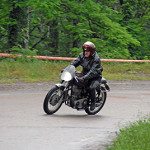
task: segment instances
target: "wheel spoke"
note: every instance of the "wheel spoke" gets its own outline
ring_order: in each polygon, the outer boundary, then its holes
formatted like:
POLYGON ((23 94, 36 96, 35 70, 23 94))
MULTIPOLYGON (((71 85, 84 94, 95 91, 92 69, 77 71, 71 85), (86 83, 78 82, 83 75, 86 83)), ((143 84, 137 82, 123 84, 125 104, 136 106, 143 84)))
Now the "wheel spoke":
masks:
MULTIPOLYGON (((102 90, 99 95, 98 91, 96 91, 96 98, 97 100, 95 105, 96 105, 94 110, 90 112, 97 112, 102 106, 105 100, 104 97, 104 92, 102 90)), ((90 111, 90 108, 89 109, 90 111)))
POLYGON ((48 114, 52 114, 56 112, 61 106, 63 102, 63 99, 62 92, 59 88, 58 90, 58 87, 55 87, 51 89, 47 95, 44 101, 43 105, 44 111, 48 114))
POLYGON ((61 95, 61 91, 60 90, 56 90, 58 91, 54 91, 56 92, 52 94, 54 95, 51 95, 50 99, 49 97, 49 104, 48 105, 49 109, 53 111, 57 109, 61 104, 62 100, 61 95))

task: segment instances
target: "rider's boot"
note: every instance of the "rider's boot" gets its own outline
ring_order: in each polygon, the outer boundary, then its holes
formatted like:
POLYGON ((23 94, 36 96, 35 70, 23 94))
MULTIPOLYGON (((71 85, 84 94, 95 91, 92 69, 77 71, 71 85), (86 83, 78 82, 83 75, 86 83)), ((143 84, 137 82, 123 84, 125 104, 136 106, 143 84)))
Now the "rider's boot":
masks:
POLYGON ((91 90, 89 92, 91 100, 90 110, 93 111, 95 109, 95 105, 96 99, 95 89, 93 87, 89 89, 91 90))

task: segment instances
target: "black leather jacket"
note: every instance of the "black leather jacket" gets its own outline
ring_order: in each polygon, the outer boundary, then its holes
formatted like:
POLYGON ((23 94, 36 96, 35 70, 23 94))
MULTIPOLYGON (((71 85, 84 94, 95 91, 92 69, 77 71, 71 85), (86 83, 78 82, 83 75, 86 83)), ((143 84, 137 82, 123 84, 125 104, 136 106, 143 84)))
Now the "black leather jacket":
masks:
POLYGON ((102 77, 102 73, 103 69, 101 65, 101 61, 97 53, 96 52, 89 58, 85 58, 82 52, 71 64, 72 65, 74 65, 76 67, 80 66, 78 65, 82 66, 83 70, 82 69, 83 76, 84 74, 83 78, 86 80, 97 78, 102 77))

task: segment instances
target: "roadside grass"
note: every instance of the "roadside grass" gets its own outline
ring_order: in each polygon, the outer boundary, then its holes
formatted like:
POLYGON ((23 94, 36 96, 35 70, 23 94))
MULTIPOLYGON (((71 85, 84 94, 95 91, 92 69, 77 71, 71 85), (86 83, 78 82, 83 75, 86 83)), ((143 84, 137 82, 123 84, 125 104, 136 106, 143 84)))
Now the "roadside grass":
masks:
MULTIPOLYGON (((68 65, 70 64, 70 62, 58 61, 51 61, 31 60, 22 60, 24 61, 9 59, 4 59, 0 60, 0 83, 4 83, 25 82, 40 82, 55 81, 53 82, 59 81, 60 73, 60 71, 68 65)), ((150 80, 150 64, 148 63, 107 63, 102 62, 103 68, 104 68, 103 75, 107 80, 150 80)), ((80 68, 79 67, 78 71, 82 69, 80 68)))
POLYGON ((148 63, 103 63, 104 70, 103 72, 103 76, 110 80, 150 80, 150 64, 148 63))
POLYGON ((114 140, 112 144, 107 150, 150 150, 150 119, 146 119, 148 120, 137 121, 137 122, 132 124, 128 127, 121 129, 119 134, 115 140, 114 140))
POLYGON ((39 61, 35 60, 35 61, 30 62, 10 61, 1 61, 0 64, 0 83, 6 83, 23 82, 41 82, 54 81, 58 81, 59 79, 60 70, 64 68, 65 64, 65 63, 58 62, 60 63, 44 61, 39 61))

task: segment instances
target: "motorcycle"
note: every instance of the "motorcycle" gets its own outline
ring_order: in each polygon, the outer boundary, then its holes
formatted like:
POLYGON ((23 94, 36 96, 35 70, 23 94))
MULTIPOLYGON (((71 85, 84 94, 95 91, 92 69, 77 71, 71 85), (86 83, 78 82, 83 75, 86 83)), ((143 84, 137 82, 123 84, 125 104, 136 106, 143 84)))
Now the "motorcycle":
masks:
POLYGON ((75 67, 73 65, 69 65, 69 66, 65 68, 61 74, 61 82, 57 84, 53 87, 51 89, 47 94, 44 100, 43 107, 44 111, 49 115, 51 115, 58 111, 59 109, 62 105, 64 103, 68 106, 74 109, 80 110, 84 110, 88 115, 94 115, 98 113, 101 110, 105 103, 107 95, 107 91, 111 90, 110 89, 107 83, 106 79, 102 78, 101 82, 98 84, 95 90, 96 90, 96 98, 95 109, 90 111, 91 101, 88 91, 87 93, 87 87, 86 87, 83 85, 79 85, 79 82, 75 67))

